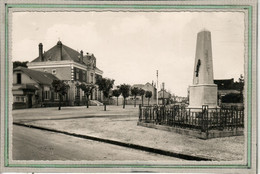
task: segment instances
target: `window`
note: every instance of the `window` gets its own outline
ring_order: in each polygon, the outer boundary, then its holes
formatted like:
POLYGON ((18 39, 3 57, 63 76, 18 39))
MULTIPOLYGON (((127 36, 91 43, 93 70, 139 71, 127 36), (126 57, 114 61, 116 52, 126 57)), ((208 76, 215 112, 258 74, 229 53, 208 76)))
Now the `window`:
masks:
POLYGON ((22 81, 21 77, 21 73, 17 73, 17 84, 21 84, 21 79, 22 81))
POLYGON ((87 72, 83 71, 83 81, 86 81, 86 73, 87 72))
POLYGON ((59 100, 59 96, 57 92, 55 92, 54 95, 54 100, 59 100))
POLYGON ((49 100, 49 91, 45 91, 45 95, 44 96, 45 100, 49 100))
POLYGON ((80 96, 80 88, 75 87, 75 97, 78 96, 80 96))
POLYGON ((77 69, 76 72, 76 80, 80 79, 79 78, 79 69, 77 69))
POLYGON ((15 102, 25 102, 25 97, 23 96, 16 96, 15 98, 15 102))
POLYGON ((81 89, 77 88, 77 96, 80 96, 80 90, 81 89))
POLYGON ((93 73, 91 73, 91 82, 92 84, 94 79, 93 78, 93 73))
POLYGON ((56 74, 56 69, 52 69, 52 74, 56 74))

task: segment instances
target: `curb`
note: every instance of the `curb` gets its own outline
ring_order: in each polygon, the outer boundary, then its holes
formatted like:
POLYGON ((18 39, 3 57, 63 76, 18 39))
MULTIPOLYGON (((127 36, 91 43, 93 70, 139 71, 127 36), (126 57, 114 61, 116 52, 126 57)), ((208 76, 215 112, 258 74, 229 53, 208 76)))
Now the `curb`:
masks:
POLYGON ((21 123, 13 122, 13 125, 21 126, 31 128, 47 131, 52 132, 54 132, 67 135, 85 139, 87 139, 102 142, 120 146, 130 148, 144 151, 157 154, 173 157, 187 160, 204 161, 212 161, 212 159, 210 159, 202 157, 195 156, 168 151, 155 148, 148 147, 135 144, 127 143, 122 142, 113 140, 96 137, 85 135, 73 133, 47 128, 41 127, 39 126, 29 125, 21 123))
POLYGON ((244 135, 244 130, 238 129, 229 130, 221 131, 209 131, 208 134, 206 132, 202 132, 197 130, 191 129, 185 129, 178 127, 174 127, 162 125, 160 125, 152 123, 147 123, 138 121, 136 125, 160 130, 172 132, 180 134, 195 137, 204 140, 206 140, 214 138, 218 138, 234 136, 239 136, 244 135))

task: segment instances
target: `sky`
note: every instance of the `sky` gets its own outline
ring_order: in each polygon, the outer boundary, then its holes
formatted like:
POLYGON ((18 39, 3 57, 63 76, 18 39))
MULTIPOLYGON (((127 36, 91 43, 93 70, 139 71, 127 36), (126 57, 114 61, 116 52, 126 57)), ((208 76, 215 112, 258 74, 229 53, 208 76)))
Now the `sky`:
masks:
POLYGON ((125 83, 130 85, 156 82, 156 70, 158 70, 159 90, 163 81, 165 84, 165 89, 178 96, 187 96, 188 85, 192 85, 193 72, 194 70, 196 41, 197 33, 204 29, 211 31, 214 79, 227 79, 234 78, 235 82, 239 78, 240 74, 244 74, 244 13, 240 12, 14 12, 12 20, 12 61, 31 61, 38 56, 38 44, 42 42, 44 52, 52 47, 60 40, 63 44, 72 48, 78 51, 83 50, 84 54, 88 52, 94 54, 97 59, 97 67, 104 72, 103 76, 109 78, 114 79, 116 85, 125 83))

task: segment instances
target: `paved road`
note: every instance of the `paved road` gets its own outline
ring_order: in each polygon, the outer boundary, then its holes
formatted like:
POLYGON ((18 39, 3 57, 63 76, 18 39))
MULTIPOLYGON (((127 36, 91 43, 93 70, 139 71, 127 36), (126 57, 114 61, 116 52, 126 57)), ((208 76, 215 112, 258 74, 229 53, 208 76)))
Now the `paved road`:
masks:
POLYGON ((176 161, 180 159, 155 154, 141 151, 118 146, 94 141, 88 140, 66 135, 30 128, 13 125, 13 159, 16 160, 139 160, 146 161, 151 160, 155 161, 172 160, 176 161))

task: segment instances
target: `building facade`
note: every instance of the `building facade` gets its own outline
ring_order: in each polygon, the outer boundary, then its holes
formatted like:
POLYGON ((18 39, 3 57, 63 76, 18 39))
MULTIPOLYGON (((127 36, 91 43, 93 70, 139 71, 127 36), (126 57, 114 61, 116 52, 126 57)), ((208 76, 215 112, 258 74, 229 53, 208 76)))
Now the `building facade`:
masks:
POLYGON ((59 100, 57 95, 53 90, 51 85, 53 80, 57 80, 58 78, 53 75, 49 73, 32 70, 24 67, 18 67, 13 70, 13 90, 12 88, 13 96, 13 107, 14 109, 25 108, 29 108, 42 106, 47 103, 54 103, 59 100))
POLYGON ((152 83, 152 84, 148 82, 145 84, 135 84, 131 87, 134 88, 135 87, 140 88, 146 91, 151 91, 152 92, 152 96, 151 99, 155 99, 156 100, 157 93, 157 89, 155 85, 155 84, 152 83))
POLYGON ((160 90, 158 93, 158 100, 159 104, 170 104, 171 96, 171 94, 165 90, 160 90))
POLYGON ((220 79, 214 80, 214 82, 218 87, 218 95, 220 96, 224 96, 231 93, 239 94, 240 93, 239 88, 236 81, 235 83, 233 78, 231 79, 220 79))
POLYGON ((234 81, 233 77, 232 79, 220 79, 214 80, 214 82, 218 87, 218 104, 221 105, 225 104, 226 103, 232 102, 232 101, 236 103, 243 103, 243 88, 244 84, 239 82, 234 82, 234 81))
MULTIPOLYGON (((69 90, 66 99, 69 105, 82 104, 86 101, 84 93, 81 89, 77 88, 77 85, 82 83, 89 84, 96 84, 96 80, 98 77, 102 77, 103 71, 97 68, 96 63, 96 57, 92 54, 86 53, 84 56, 83 51, 79 52, 65 45, 59 40, 56 45, 55 45, 47 51, 43 51, 43 46, 41 42, 38 47, 39 51, 39 56, 32 61, 27 64, 29 70, 37 71, 49 74, 57 78, 57 79, 65 81, 69 86, 69 90)), ((102 92, 98 90, 97 84, 96 87, 92 92, 89 99, 94 100, 102 101, 103 97, 102 92)))

